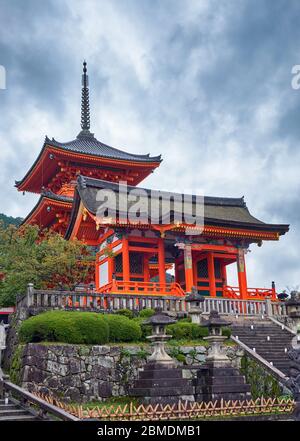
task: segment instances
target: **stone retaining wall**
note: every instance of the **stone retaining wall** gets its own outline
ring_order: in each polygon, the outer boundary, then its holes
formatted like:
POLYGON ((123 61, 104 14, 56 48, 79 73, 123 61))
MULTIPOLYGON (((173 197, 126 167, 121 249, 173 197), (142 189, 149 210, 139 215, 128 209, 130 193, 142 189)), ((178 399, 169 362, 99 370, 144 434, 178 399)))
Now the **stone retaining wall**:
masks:
MULTIPOLYGON (((67 401, 76 402, 99 400, 114 396, 125 396, 137 375, 139 370, 146 363, 146 357, 150 352, 150 346, 92 346, 57 344, 38 344, 30 343, 23 348, 20 363, 20 385, 32 392, 38 392, 46 394, 52 394, 67 401)), ((201 346, 191 347, 169 348, 168 352, 172 355, 176 353, 185 356, 186 364, 180 363, 184 369, 184 376, 190 378, 195 375, 195 369, 191 369, 192 365, 204 363, 207 352, 207 347, 201 346)), ((238 346, 227 346, 226 351, 234 366, 239 367, 241 359, 244 353, 238 346)))

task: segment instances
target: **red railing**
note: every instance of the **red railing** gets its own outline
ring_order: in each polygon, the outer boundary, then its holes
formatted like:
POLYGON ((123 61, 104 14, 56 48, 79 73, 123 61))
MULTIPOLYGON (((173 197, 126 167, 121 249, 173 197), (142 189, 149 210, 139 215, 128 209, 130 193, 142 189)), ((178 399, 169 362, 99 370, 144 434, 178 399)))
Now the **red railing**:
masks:
MULTIPOLYGON (((273 300, 277 300, 276 295, 275 289, 269 288, 271 289, 261 288, 247 288, 247 298, 243 300, 264 300, 267 298, 269 298, 273 300)), ((237 287, 226 286, 223 290, 223 297, 226 298, 240 299, 241 297, 240 293, 240 289, 237 287)))
POLYGON ((158 295, 166 295, 179 296, 181 297, 186 295, 178 283, 166 283, 152 282, 130 281, 131 282, 113 280, 113 281, 98 289, 98 291, 102 293, 114 293, 135 294, 158 295))
MULTIPOLYGON (((99 293, 107 294, 114 293, 134 294, 155 295, 169 295, 183 297, 185 293, 181 286, 176 282, 163 284, 158 282, 154 282, 132 281, 128 282, 120 280, 114 280, 98 289, 99 293)), ((272 300, 277 300, 275 289, 259 288, 247 288, 247 297, 242 300, 264 300, 269 297, 272 300)), ((239 287, 224 286, 223 291, 223 298, 241 299, 240 291, 239 287)))

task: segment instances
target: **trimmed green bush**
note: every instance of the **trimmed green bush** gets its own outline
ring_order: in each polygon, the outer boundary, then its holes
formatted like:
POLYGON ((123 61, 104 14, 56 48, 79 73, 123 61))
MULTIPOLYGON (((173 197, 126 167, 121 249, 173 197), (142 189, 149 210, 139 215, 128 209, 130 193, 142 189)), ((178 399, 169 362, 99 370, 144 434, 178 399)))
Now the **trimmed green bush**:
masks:
POLYGON ((178 322, 186 322, 191 323, 192 320, 190 316, 183 318, 178 320, 178 322))
POLYGON ((146 319, 154 315, 155 311, 153 309, 149 308, 144 308, 146 309, 142 309, 139 313, 139 317, 146 319))
POLYGON ((172 338, 176 340, 188 340, 201 339, 206 336, 208 336, 208 329, 200 326, 194 323, 180 321, 176 323, 171 325, 167 325, 167 334, 173 335, 172 336, 172 338))
POLYGON ((227 338, 230 338, 231 336, 231 329, 227 327, 222 327, 222 335, 227 336, 227 338))
POLYGON ((130 319, 124 316, 108 314, 103 314, 102 317, 107 322, 109 329, 109 342, 126 342, 137 341, 141 340, 142 332, 140 324, 134 320, 130 320, 130 319))
POLYGON ((132 319, 134 316, 133 311, 132 311, 128 309, 124 308, 125 309, 121 309, 117 311, 116 315, 122 315, 130 319, 132 319))
POLYGON ((143 323, 145 322, 146 318, 137 317, 132 320, 132 321, 138 324, 138 325, 141 329, 142 336, 141 339, 143 341, 147 341, 146 337, 152 334, 152 326, 150 325, 144 325, 143 323))
POLYGON ((26 342, 38 342, 43 341, 60 342, 78 344, 104 344, 108 342, 109 334, 109 327, 107 322, 103 320, 101 316, 95 313, 66 311, 50 311, 30 318, 22 323, 19 333, 21 341, 26 342))

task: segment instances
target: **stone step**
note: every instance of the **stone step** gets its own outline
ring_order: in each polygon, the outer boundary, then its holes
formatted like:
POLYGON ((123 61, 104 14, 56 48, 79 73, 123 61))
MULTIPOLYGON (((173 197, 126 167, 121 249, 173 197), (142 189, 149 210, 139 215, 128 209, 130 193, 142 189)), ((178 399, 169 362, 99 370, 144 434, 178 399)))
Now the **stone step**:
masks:
POLYGON ((37 421, 38 419, 32 415, 30 414, 15 415, 11 415, 1 416, 1 413, 0 415, 0 421, 37 421))
POLYGON ((271 334, 272 333, 260 334, 251 334, 250 330, 249 332, 242 333, 238 332, 233 332, 232 335, 234 336, 239 335, 237 336, 242 336, 246 338, 259 339, 263 340, 267 340, 267 336, 271 337, 270 338, 270 339, 284 341, 289 341, 291 342, 293 337, 289 337, 271 334))
POLYGON ((0 417, 9 416, 27 415, 28 415, 28 412, 25 410, 20 408, 17 408, 13 409, 4 409, 0 410, 0 417))
POLYGON ((253 338, 259 338, 263 339, 268 337, 266 336, 269 336, 274 339, 278 339, 287 341, 291 341, 293 337, 287 336, 281 336, 277 334, 267 333, 262 333, 252 334, 251 331, 243 333, 242 333, 238 331, 236 332, 232 332, 232 335, 242 335, 246 337, 253 338))
POLYGON ((8 404, 0 403, 0 412, 2 408, 3 409, 16 408, 18 407, 15 404, 11 403, 8 404))
POLYGON ((184 387, 189 386, 188 381, 189 380, 181 378, 177 378, 171 379, 173 378, 165 379, 154 378, 150 379, 141 378, 137 380, 136 380, 134 384, 136 388, 142 388, 155 387, 159 388, 164 387, 170 387, 174 388, 179 387, 184 387))
POLYGON ((248 325, 232 325, 232 335, 237 336, 241 342, 245 344, 251 349, 255 348, 257 354, 269 362, 272 362, 273 366, 280 370, 282 372, 287 375, 289 372, 289 358, 287 352, 285 352, 285 348, 289 350, 293 336, 293 334, 277 325, 269 322, 262 324, 257 324, 253 323, 254 330, 248 325), (271 340, 266 340, 268 335, 271 340))
POLYGON ((248 338, 244 338, 240 336, 239 335, 239 340, 243 341, 243 342, 251 344, 251 346, 255 346, 253 345, 259 346, 259 345, 263 346, 280 350, 281 347, 284 351, 284 348, 289 348, 291 347, 290 342, 287 341, 275 342, 271 340, 269 341, 265 340, 267 341, 255 341, 254 339, 248 338))

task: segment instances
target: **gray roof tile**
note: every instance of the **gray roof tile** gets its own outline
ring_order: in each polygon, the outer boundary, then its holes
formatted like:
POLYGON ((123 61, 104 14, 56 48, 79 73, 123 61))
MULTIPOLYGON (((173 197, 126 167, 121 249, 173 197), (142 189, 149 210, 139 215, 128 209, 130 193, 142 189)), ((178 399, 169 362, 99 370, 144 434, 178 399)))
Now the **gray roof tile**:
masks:
POLYGON ((161 155, 152 157, 148 154, 144 155, 133 154, 114 148, 103 143, 97 140, 92 133, 88 132, 86 133, 80 132, 78 136, 74 140, 67 142, 62 142, 56 141, 53 137, 51 141, 47 136, 45 142, 45 143, 49 145, 73 152, 86 154, 98 156, 108 158, 142 162, 142 163, 153 162, 161 162, 161 155))

